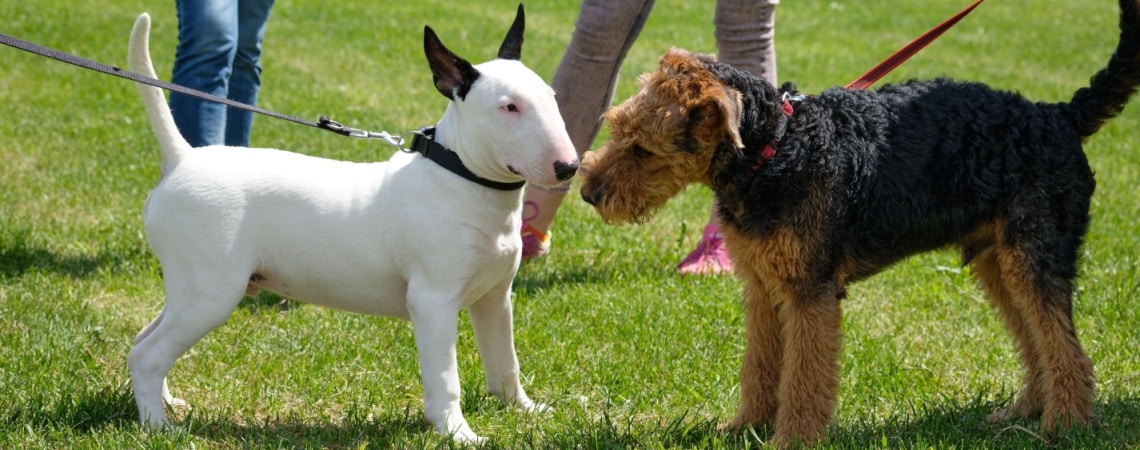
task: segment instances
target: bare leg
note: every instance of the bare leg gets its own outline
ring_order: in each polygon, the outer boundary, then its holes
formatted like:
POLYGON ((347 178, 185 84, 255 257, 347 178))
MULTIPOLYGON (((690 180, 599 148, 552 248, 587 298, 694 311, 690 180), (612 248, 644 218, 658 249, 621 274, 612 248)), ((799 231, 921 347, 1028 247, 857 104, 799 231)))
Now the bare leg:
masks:
MULTIPOLYGON (((584 153, 595 138, 601 126, 601 115, 610 105, 617 82, 621 65, 629 49, 639 34, 653 5, 653 0, 630 1, 584 0, 571 40, 553 78, 552 85, 571 140, 580 154, 584 153)), ((547 239, 556 213, 570 187, 569 182, 560 189, 541 189, 528 184, 524 198, 524 259, 544 255, 548 247, 547 239)))
MULTIPOLYGON (((760 77, 775 85, 777 81, 775 47, 775 7, 779 0, 750 1, 734 0, 718 0, 716 6, 714 21, 719 60, 760 77)), ((703 275, 732 272, 732 263, 722 242, 724 237, 719 234, 718 202, 714 197, 710 210, 710 215, 701 240, 696 249, 685 258, 678 267, 679 273, 703 275)))

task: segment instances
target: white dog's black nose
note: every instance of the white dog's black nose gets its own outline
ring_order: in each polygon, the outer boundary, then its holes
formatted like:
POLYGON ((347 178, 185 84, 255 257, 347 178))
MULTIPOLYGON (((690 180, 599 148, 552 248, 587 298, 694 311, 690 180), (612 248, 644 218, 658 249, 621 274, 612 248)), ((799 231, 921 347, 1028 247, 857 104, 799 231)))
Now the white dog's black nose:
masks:
POLYGON ((573 177, 576 173, 579 167, 579 160, 576 159, 568 164, 560 161, 554 163, 554 169, 556 177, 559 181, 565 181, 573 177))

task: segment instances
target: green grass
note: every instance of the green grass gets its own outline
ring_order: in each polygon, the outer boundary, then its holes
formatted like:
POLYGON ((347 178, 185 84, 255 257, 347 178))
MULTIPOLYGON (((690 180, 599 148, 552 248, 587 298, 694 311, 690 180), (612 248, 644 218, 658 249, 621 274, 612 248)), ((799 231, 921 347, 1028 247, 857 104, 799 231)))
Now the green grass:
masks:
MULTIPOLYGON (((266 297, 245 301, 229 322, 185 354, 170 376, 172 389, 196 408, 175 414, 184 433, 150 435, 139 428, 124 361, 134 336, 162 307, 160 270, 146 247, 140 220, 142 203, 158 176, 158 153, 137 93, 130 83, 5 48, 0 48, 0 284, 0 448, 410 448, 450 446, 422 421, 421 390, 410 323, 349 314, 266 297)), ((771 430, 736 436, 714 431, 735 409, 743 335, 738 284, 730 278, 697 279, 674 276, 673 267, 695 243, 708 212, 709 191, 696 186, 673 201, 650 224, 634 227, 605 227, 588 206, 572 198, 558 215, 553 254, 522 266, 516 281, 516 338, 527 389, 537 399, 553 404, 555 413, 520 416, 482 393, 483 376, 466 316, 461 320, 459 350, 464 409, 472 426, 498 448, 738 448, 759 445, 771 430)), ((1140 209, 1135 186, 1140 183, 1140 109, 1134 104, 1085 145, 1099 182, 1075 306, 1079 334, 1098 371, 1097 425, 1043 441, 1033 420, 992 427, 983 420, 988 411, 1010 403, 1020 379, 1012 341, 954 253, 923 254, 850 289, 845 318, 839 410, 824 446, 831 448, 1140 448, 1140 321, 1134 301, 1140 290, 1140 209)), ((514 12, 514 0, 476 2, 292 0, 277 4, 267 36, 262 106, 311 119, 323 113, 352 126, 400 133, 436 121, 446 101, 433 90, 421 49, 422 25, 431 24, 451 49, 477 63, 493 55, 514 12)), ((1043 101, 1064 101, 1103 65, 1115 44, 1116 4, 1106 0, 1079 2, 1029 0, 988 3, 884 81, 942 75, 977 80, 1043 101)), ((809 93, 845 83, 968 2, 957 0, 793 1, 780 5, 778 17, 779 75, 809 93)), ((124 66, 127 36, 136 14, 147 9, 153 15, 152 48, 160 74, 168 75, 177 33, 173 2, 88 0, 0 2, 0 32, 111 64, 124 66)), ((661 0, 625 65, 617 98, 632 95, 635 75, 654 69, 658 57, 671 45, 712 53, 712 2, 661 0)), ((253 143, 360 162, 385 158, 393 150, 378 142, 359 142, 282 121, 258 118, 253 143)), ((529 2, 524 61, 549 80, 571 33, 578 1, 529 2)))

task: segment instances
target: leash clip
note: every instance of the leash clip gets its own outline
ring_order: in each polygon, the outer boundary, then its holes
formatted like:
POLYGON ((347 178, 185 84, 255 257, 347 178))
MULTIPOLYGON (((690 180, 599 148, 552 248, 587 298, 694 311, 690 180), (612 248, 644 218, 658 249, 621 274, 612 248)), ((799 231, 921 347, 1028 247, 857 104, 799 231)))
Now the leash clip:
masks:
POLYGON ((324 129, 339 134, 350 137, 366 138, 370 136, 370 132, 345 126, 342 124, 323 115, 319 117, 318 124, 318 128, 324 129))
POLYGON ((401 151, 410 151, 403 147, 406 141, 405 137, 414 134, 422 134, 422 129, 406 133, 398 136, 394 136, 385 131, 375 132, 349 127, 346 126, 325 116, 320 116, 318 123, 318 128, 324 129, 344 136, 363 139, 379 139, 401 151))

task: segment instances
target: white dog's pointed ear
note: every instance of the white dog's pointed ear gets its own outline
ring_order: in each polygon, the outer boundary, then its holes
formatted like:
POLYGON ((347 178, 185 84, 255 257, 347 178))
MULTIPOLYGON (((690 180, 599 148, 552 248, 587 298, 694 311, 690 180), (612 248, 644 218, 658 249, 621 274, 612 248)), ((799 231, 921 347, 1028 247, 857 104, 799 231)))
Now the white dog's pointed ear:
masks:
POLYGON ((436 89, 443 95, 454 101, 457 96, 460 100, 464 99, 471 86, 479 76, 479 72, 467 61, 448 50, 441 42, 435 33, 428 25, 424 27, 424 49, 432 74, 436 89))
POLYGON ((499 49, 498 58, 512 60, 521 60, 521 48, 523 41, 523 34, 525 26, 525 17, 523 4, 520 3, 518 7, 516 17, 499 49))

